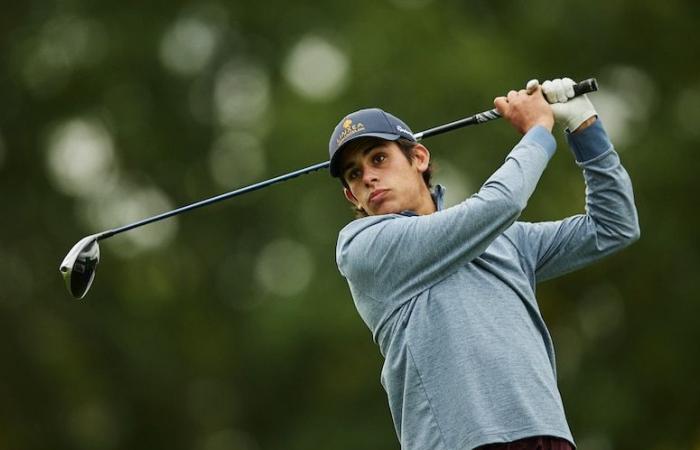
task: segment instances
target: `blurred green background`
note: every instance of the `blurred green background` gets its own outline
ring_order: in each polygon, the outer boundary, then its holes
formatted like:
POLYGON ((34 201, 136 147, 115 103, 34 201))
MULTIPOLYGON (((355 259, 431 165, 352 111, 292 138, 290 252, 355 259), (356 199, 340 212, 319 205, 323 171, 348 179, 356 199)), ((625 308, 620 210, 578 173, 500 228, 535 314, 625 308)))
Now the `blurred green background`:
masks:
MULTIPOLYGON (((598 77, 602 90, 591 96, 634 182, 643 238, 630 248, 594 266, 539 286, 538 297, 557 349, 560 386, 571 427, 581 450, 654 449, 700 449, 699 316, 697 205, 700 132, 700 51, 695 37, 700 11, 696 1, 597 2, 384 0, 348 2, 109 2, 29 0, 2 5, 0 30, 0 449, 193 449, 197 450, 398 449, 379 374, 382 360, 336 268, 334 254, 337 231, 352 218, 337 183, 324 173, 311 175, 105 241, 95 285, 84 301, 69 299, 58 272, 59 261, 81 237, 327 159, 327 139, 344 113, 375 105, 401 116, 415 132, 490 108, 494 97, 533 79, 598 77)), ((426 140, 452 204, 476 191, 519 138, 506 122, 497 122, 426 140)), ((523 216, 528 220, 551 220, 583 211, 583 180, 558 129, 559 149, 523 216)))

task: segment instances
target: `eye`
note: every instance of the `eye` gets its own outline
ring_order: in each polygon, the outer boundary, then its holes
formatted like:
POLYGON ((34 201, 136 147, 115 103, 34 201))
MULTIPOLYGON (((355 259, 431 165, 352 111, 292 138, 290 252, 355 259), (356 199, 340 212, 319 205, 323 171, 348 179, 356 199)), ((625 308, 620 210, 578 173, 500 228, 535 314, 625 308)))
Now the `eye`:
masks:
POLYGON ((351 169, 346 175, 346 179, 349 181, 351 181, 357 179, 360 175, 360 170, 356 168, 355 169, 351 169))
POLYGON ((375 164, 378 164, 382 162, 386 159, 386 155, 382 153, 377 153, 379 154, 374 155, 372 159, 375 164))

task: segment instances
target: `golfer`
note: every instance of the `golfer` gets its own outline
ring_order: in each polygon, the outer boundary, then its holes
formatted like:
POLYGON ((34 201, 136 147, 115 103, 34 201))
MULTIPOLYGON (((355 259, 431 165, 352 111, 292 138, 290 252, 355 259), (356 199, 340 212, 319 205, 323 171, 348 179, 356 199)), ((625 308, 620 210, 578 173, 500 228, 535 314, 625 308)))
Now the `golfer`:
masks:
POLYGON ((415 140, 409 127, 395 116, 376 108, 359 110, 341 119, 330 139, 331 174, 342 182, 345 196, 353 205, 359 217, 341 230, 337 245, 337 265, 348 282, 357 310, 369 328, 385 360, 381 374, 399 442, 404 450, 533 449, 574 449, 574 443, 557 386, 554 348, 535 296, 536 284, 585 266, 634 242, 640 233, 630 180, 587 96, 574 97, 572 80, 565 78, 545 82, 534 91, 511 91, 493 102, 500 113, 523 135, 502 164, 473 196, 450 208, 443 207, 443 187, 430 188, 430 151, 415 140), (585 213, 552 222, 527 223, 518 220, 557 146, 551 132, 556 118, 566 129, 567 140, 585 179, 586 199, 585 213))

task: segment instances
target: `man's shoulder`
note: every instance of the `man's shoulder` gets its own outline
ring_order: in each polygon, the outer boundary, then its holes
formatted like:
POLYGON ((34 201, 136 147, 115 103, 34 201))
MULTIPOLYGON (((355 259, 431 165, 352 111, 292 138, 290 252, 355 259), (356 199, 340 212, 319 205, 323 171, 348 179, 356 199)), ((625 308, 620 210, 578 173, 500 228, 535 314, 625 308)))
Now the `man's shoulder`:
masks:
POLYGON ((370 230, 374 227, 387 221, 405 217, 399 214, 388 214, 383 215, 371 216, 355 219, 340 230, 338 238, 338 242, 351 240, 359 234, 370 230))

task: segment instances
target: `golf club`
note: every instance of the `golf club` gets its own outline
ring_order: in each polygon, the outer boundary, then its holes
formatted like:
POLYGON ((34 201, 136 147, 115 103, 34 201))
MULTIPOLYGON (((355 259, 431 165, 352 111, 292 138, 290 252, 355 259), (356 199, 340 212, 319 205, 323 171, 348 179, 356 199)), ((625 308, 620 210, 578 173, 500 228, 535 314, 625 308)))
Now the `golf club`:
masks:
MULTIPOLYGON (((60 266, 60 270, 69 293, 76 299, 80 299, 84 297, 92 284, 100 255, 98 242, 121 233, 183 213, 195 209, 206 206, 247 193, 267 187, 274 184, 329 167, 331 161, 326 161, 232 191, 197 202, 117 228, 105 231, 85 237, 74 245, 63 260, 60 266)), ((502 117, 495 108, 450 123, 439 126, 414 134, 416 141, 467 126, 484 123, 502 117)), ((599 90, 596 79, 592 78, 582 81, 574 86, 574 91, 576 96, 599 90)), ((527 88, 530 92, 530 82, 527 88)))

